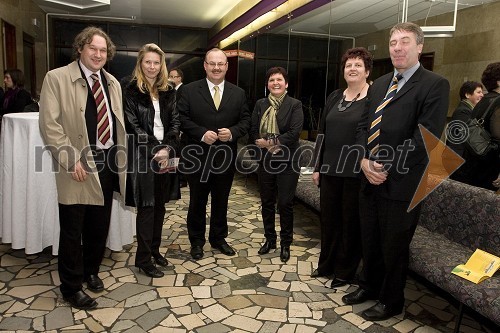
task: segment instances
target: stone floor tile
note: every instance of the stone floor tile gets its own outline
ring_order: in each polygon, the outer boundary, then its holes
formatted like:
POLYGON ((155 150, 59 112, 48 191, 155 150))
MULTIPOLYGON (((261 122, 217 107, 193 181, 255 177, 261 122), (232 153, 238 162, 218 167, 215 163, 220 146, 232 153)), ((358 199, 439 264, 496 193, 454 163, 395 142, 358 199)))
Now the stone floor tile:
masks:
POLYGON ((277 270, 273 272, 270 278, 271 281, 275 281, 279 282, 283 281, 284 277, 285 277, 285 273, 277 270))
MULTIPOLYGON (((280 329, 279 328, 277 333, 295 333, 297 325, 295 324, 285 324, 280 329)), ((297 333, 299 333, 298 331, 297 333)))
POLYGON ((156 299, 157 299, 157 292, 154 290, 150 290, 130 297, 126 299, 125 304, 126 307, 132 307, 144 304, 156 299))
POLYGON ((406 308, 406 312, 407 312, 413 315, 413 316, 417 316, 422 312, 423 308, 419 305, 416 303, 412 303, 406 308))
POLYGON ((269 282, 267 286, 268 286, 268 288, 276 289, 285 291, 289 289, 290 285, 290 283, 288 282, 269 282))
POLYGON ((287 310, 268 308, 264 308, 258 315, 256 319, 260 320, 269 321, 286 322, 287 320, 287 310))
POLYGON ((181 307, 186 305, 192 302, 194 302, 194 299, 192 295, 187 295, 183 296, 177 296, 168 298, 167 300, 171 307, 174 308, 181 307))
POLYGON ((424 304, 429 305, 437 309, 442 310, 446 308, 449 304, 449 303, 443 300, 437 299, 439 298, 432 297, 425 295, 419 299, 419 302, 424 304))
POLYGON ((150 310, 154 310, 162 308, 168 307, 168 304, 166 299, 160 298, 162 299, 157 299, 153 301, 147 303, 147 305, 150 310))
POLYGON ((411 320, 407 319, 406 319, 394 325, 393 328, 399 332, 403 333, 407 333, 412 331, 421 325, 419 324, 418 324, 411 320))
POLYGON ((365 322, 365 320, 357 314, 350 312, 351 313, 347 313, 341 317, 343 318, 343 319, 352 324, 359 327, 359 326, 365 322))
POLYGON ((105 331, 104 327, 92 318, 89 317, 89 318, 84 319, 83 322, 90 331, 95 332, 100 332, 105 331))
POLYGON ((321 301, 319 302, 312 302, 308 304, 308 306, 312 311, 316 311, 320 310, 333 308, 336 306, 334 302, 330 301, 321 301))
POLYGON ((262 327, 263 323, 257 320, 247 317, 239 315, 233 315, 223 320, 222 324, 240 329, 251 332, 258 332, 261 327, 262 327))
POLYGON ((104 309, 96 309, 92 311, 90 311, 90 315, 98 322, 105 327, 111 327, 120 315, 123 313, 124 309, 122 308, 108 308, 104 309))
POLYGON ((211 296, 211 287, 209 286, 192 286, 191 288, 193 297, 197 299, 210 298, 211 296))
POLYGON ((171 308, 171 311, 177 315, 185 315, 192 314, 192 308, 189 306, 183 306, 181 307, 175 308, 171 308))
POLYGON ((305 325, 299 325, 301 324, 297 325, 296 332, 305 333, 312 333, 317 332, 317 329, 314 327, 307 326, 305 325))
POLYGON ((266 321, 258 332, 259 333, 276 333, 278 330, 281 324, 282 323, 276 322, 266 321))
POLYGON ((193 330, 193 329, 198 327, 205 326, 205 324, 196 314, 193 314, 182 317, 178 318, 178 319, 187 330, 193 330))
POLYGON ((161 322, 160 323, 161 326, 170 327, 181 327, 182 325, 180 321, 172 314, 171 314, 161 322))
POLYGON ((303 318, 310 318, 312 317, 312 313, 306 304, 302 303, 292 302, 288 302, 288 307, 289 317, 296 318, 298 317, 303 318))
POLYGON ((297 291, 310 292, 312 291, 310 287, 305 283, 300 281, 293 281, 291 282, 290 291, 292 292, 297 291))
POLYGON ((265 307, 269 307, 281 309, 286 309, 287 305, 289 305, 288 299, 287 297, 268 295, 249 295, 248 297, 251 301, 260 306, 265 307))
POLYGON ((427 326, 422 326, 415 329, 414 333, 439 333, 440 331, 436 329, 426 325, 427 326))
POLYGON ((227 309, 221 305, 217 304, 208 307, 202 310, 202 313, 207 317, 214 322, 219 322, 228 317, 232 315, 232 313, 227 309))
POLYGON ((252 318, 255 318, 262 309, 262 307, 258 306, 252 306, 250 307, 244 308, 234 311, 235 314, 252 318))
POLYGON ((30 308, 30 309, 37 310, 53 310, 55 306, 55 302, 56 303, 54 298, 44 297, 38 297, 31 303, 30 308))
POLYGON ((245 308, 250 306, 253 304, 249 299, 249 298, 239 295, 234 295, 236 296, 231 296, 220 299, 219 298, 219 303, 220 303, 228 309, 232 311, 233 310, 235 310, 245 308))
POLYGON ((54 288, 53 284, 49 286, 39 285, 32 285, 34 286, 29 286, 15 287, 7 291, 6 294, 17 298, 24 299, 28 298, 28 297, 41 294, 45 292, 54 288))

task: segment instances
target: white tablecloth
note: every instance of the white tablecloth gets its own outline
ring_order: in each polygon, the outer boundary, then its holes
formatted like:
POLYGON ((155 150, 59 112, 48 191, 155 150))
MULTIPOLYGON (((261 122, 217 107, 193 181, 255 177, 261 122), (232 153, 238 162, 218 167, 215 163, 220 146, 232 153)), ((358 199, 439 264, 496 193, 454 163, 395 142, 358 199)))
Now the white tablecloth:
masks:
MULTIPOLYGON (((0 237, 2 243, 11 243, 13 249, 24 249, 27 254, 37 253, 51 245, 54 256, 58 254, 59 224, 57 193, 56 184, 52 158, 49 152, 45 150, 38 123, 38 113, 16 113, 3 116, 0 143, 0 237)), ((110 228, 107 243, 107 247, 115 251, 121 251, 123 245, 132 243, 135 232, 135 214, 132 208, 124 206, 119 194, 115 192, 114 196, 110 228)))

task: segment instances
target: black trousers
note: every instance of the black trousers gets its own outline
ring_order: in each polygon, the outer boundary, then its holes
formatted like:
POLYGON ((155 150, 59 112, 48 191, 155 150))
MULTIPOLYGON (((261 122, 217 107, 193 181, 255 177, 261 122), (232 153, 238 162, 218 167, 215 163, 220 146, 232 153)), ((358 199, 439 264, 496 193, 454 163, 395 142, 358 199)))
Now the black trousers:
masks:
POLYGON ((151 256, 161 256, 159 250, 161 242, 163 222, 166 210, 161 185, 161 179, 156 179, 162 176, 155 174, 154 191, 154 206, 143 206, 137 208, 136 227, 136 235, 138 245, 135 260, 135 266, 143 266, 151 263, 151 256))
POLYGON ((61 283, 60 289, 63 296, 70 296, 82 289, 83 280, 90 275, 97 275, 104 254, 106 242, 108 236, 112 205, 113 191, 118 181, 118 175, 110 170, 108 163, 96 163, 99 173, 99 178, 104 197, 104 206, 79 204, 71 205, 59 204, 59 218, 60 228, 58 262, 58 270, 61 283))
POLYGON ((271 241, 276 241, 277 235, 275 228, 275 217, 276 211, 275 207, 277 198, 278 207, 280 218, 280 243, 282 247, 291 245, 293 238, 293 202, 299 175, 289 164, 283 171, 276 172, 266 164, 260 164, 258 171, 258 178, 259 188, 262 206, 262 215, 266 240, 271 241))
POLYGON ((361 287, 377 295, 380 302, 395 310, 402 310, 404 305, 404 291, 408 269, 409 253, 409 246, 415 231, 420 213, 421 205, 416 206, 412 211, 407 212, 409 202, 392 200, 380 197, 373 189, 374 185, 368 185, 367 189, 360 191, 360 204, 361 232, 363 259, 363 268, 360 280, 361 287))
POLYGON ((318 271, 324 275, 328 275, 335 274, 336 277, 347 280, 353 279, 361 259, 361 243, 359 209, 359 200, 360 180, 357 178, 321 175, 320 202, 321 251, 318 263, 318 271))
POLYGON ((215 245, 223 243, 228 234, 227 215, 229 194, 231 189, 235 170, 233 164, 229 169, 222 173, 210 173, 207 179, 202 181, 202 173, 200 172, 185 174, 189 185, 190 193, 190 200, 187 219, 187 223, 189 239, 192 246, 203 246, 206 242, 205 238, 206 226, 206 207, 208 200, 208 195, 211 194, 211 204, 210 221, 209 240, 210 244, 215 245))

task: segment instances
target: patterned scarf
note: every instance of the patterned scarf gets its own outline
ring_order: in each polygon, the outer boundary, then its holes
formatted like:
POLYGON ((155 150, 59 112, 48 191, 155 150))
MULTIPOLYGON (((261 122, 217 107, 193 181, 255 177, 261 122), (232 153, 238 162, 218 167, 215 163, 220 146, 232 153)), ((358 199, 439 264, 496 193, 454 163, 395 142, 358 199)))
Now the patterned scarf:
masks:
POLYGON ((282 96, 276 97, 271 94, 268 95, 268 99, 270 103, 270 105, 264 113, 261 120, 260 125, 260 132, 263 138, 268 134, 280 134, 276 119, 277 113, 287 93, 286 89, 282 96))

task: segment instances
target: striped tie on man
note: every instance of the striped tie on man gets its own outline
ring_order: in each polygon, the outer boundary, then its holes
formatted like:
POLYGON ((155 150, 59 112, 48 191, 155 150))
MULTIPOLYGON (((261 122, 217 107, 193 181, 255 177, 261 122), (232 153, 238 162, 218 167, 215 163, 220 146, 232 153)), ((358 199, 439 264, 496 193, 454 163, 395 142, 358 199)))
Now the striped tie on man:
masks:
POLYGON ((370 126, 369 134, 367 143, 367 147, 372 157, 376 157, 379 149, 379 139, 380 131, 382 116, 384 112, 385 107, 389 104, 396 94, 398 86, 398 81, 404 77, 400 74, 397 74, 393 79, 388 91, 385 97, 375 111, 375 117, 370 126))
POLYGON ((109 140, 110 136, 110 128, 108 115, 106 103, 104 96, 104 92, 101 85, 97 74, 94 73, 90 75, 94 82, 92 88, 92 93, 95 99, 97 108, 97 119, 98 139, 100 143, 105 144, 109 140))

